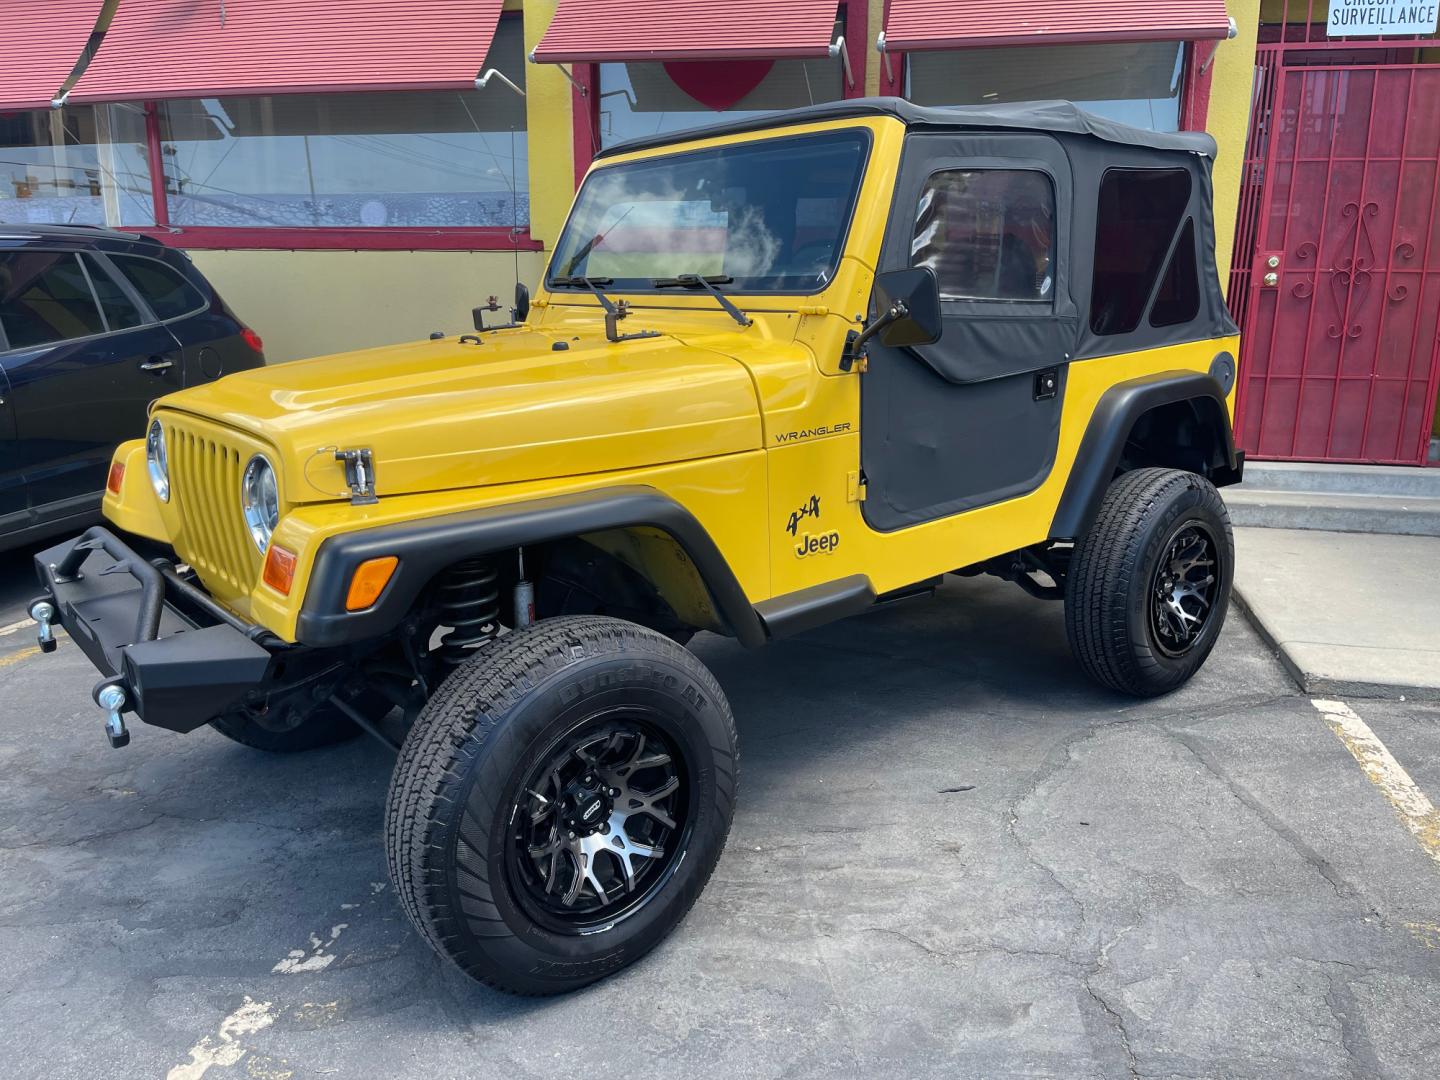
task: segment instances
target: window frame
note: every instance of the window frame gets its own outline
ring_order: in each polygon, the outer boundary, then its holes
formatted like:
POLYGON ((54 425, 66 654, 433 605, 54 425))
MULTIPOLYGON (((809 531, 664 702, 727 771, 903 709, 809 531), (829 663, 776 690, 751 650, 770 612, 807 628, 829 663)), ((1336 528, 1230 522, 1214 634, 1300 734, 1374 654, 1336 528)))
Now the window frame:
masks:
MULTIPOLYGON (((144 101, 147 157, 155 216, 154 226, 119 226, 118 231, 155 238, 167 246, 190 250, 376 250, 471 251, 542 251, 544 244, 532 237, 529 224, 517 227, 499 226, 304 227, 174 226, 170 223, 168 194, 166 190, 158 101, 144 101)), ((523 20, 522 11, 504 11, 500 18, 523 20)))

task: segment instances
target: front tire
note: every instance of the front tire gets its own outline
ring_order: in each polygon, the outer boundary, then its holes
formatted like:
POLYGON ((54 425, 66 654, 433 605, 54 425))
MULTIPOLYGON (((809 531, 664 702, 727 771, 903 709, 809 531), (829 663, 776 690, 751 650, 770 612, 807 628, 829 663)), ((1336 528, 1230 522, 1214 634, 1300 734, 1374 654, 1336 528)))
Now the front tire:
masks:
POLYGON ((1110 485, 1093 526, 1077 544, 1066 583, 1065 612, 1067 635, 1073 654, 1088 674, 1103 685, 1140 697, 1158 696, 1180 687, 1200 668, 1215 645, 1227 614, 1233 578, 1234 546, 1228 514, 1219 493, 1208 480, 1194 473, 1147 467, 1123 474, 1110 485))
POLYGON ((738 757, 734 721, 723 693, 706 668, 676 643, 637 625, 596 615, 553 618, 505 636, 456 669, 435 692, 406 738, 391 782, 386 811, 387 853, 392 880, 410 919, 433 948, 476 979, 511 992, 535 995, 561 993, 600 979, 639 959, 665 937, 691 908, 718 861, 733 815, 738 757))

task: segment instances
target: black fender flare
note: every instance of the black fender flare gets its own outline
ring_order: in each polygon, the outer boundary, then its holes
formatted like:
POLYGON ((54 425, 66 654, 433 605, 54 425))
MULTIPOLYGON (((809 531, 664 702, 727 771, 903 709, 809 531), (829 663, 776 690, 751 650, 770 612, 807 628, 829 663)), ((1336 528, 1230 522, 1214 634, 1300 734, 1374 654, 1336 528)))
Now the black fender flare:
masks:
POLYGON ((1093 522, 1122 457, 1126 441, 1139 418, 1150 409, 1185 401, 1203 401, 1219 417, 1224 462, 1210 478, 1217 486, 1239 482, 1243 469, 1243 454, 1236 450, 1223 387, 1212 375, 1192 370, 1177 370, 1156 373, 1117 384, 1105 392, 1091 415, 1048 533, 1053 540, 1083 537, 1093 522))
POLYGON ((700 522, 679 503, 650 486, 629 485, 457 512, 344 533, 324 540, 317 554, 297 624, 297 639, 309 647, 335 647, 385 636, 401 623, 422 591, 438 572, 464 558, 614 528, 649 526, 670 534, 690 557, 728 629, 745 647, 757 647, 767 641, 763 624, 721 552, 700 522), (346 612, 345 600, 355 569, 366 560, 393 555, 400 559, 396 571, 375 604, 360 612, 346 612))

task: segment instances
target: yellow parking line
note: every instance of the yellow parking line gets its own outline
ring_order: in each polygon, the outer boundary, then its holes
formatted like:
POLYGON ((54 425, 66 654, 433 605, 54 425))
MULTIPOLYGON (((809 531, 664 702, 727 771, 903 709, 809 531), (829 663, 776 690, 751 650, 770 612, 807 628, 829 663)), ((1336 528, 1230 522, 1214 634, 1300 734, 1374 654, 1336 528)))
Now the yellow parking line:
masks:
POLYGON ((7 655, 0 656, 0 670, 25 660, 33 656, 40 654, 41 650, 38 646, 32 646, 7 655))
POLYGON ((1342 702, 1312 699, 1312 703, 1352 755, 1370 780, 1385 796, 1408 829, 1431 858, 1440 863, 1440 812, 1365 722, 1347 705, 1342 702))

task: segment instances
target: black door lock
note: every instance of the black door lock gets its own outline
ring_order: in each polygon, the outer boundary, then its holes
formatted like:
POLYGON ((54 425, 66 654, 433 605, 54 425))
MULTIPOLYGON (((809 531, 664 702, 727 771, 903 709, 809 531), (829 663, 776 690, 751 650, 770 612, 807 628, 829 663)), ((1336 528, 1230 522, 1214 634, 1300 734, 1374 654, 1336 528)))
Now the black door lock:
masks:
POLYGON ((1059 380, 1058 369, 1052 368, 1036 373, 1034 377, 1033 400, 1040 401, 1053 399, 1057 396, 1059 380))

